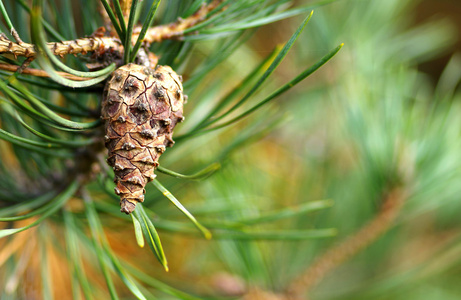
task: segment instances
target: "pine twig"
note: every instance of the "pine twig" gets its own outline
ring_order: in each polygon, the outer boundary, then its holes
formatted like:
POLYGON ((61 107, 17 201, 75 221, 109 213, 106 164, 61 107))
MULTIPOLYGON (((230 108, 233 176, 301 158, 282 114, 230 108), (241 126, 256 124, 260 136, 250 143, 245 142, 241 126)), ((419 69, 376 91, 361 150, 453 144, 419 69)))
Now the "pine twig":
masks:
POLYGON ((287 299, 291 300, 300 299, 306 299, 301 297, 323 280, 326 275, 343 263, 360 252, 375 241, 386 232, 390 229, 393 223, 400 211, 406 197, 405 193, 402 189, 396 188, 390 191, 385 197, 380 211, 377 216, 353 235, 349 237, 341 243, 334 246, 318 258, 304 273, 291 283, 287 290, 287 299))
MULTIPOLYGON (((122 55, 125 49, 119 39, 109 36, 105 36, 94 34, 95 36, 66 41, 47 43, 47 47, 51 50, 53 54, 58 56, 84 54, 91 52, 96 52, 99 56, 107 52, 117 52, 122 55)), ((189 17, 185 19, 179 19, 175 22, 169 24, 153 27, 148 30, 143 42, 149 44, 155 42, 159 42, 168 39, 176 39, 184 35, 185 30, 205 20, 209 12, 215 9, 224 0, 215 0, 207 5, 204 4, 199 10, 189 17)), ((5 54, 13 55, 16 58, 21 56, 33 61, 37 56, 37 48, 33 44, 22 42, 17 34, 13 34, 16 42, 10 41, 6 35, 0 34, 0 55, 5 54)), ((133 45, 137 40, 142 28, 140 25, 133 29, 132 41, 133 45)), ((32 75, 39 74, 33 70, 32 75)))
MULTIPOLYGON (((123 52, 123 47, 118 39, 110 37, 89 37, 74 40, 58 42, 53 42, 47 43, 48 48, 55 54, 53 55, 63 56, 69 54, 85 54, 89 52, 94 52, 103 53, 111 51, 116 51, 123 52)), ((2 35, 0 38, 0 54, 10 54, 16 57, 21 56, 32 59, 36 58, 37 54, 36 47, 32 44, 22 42, 21 44, 10 41, 6 36, 2 35)))
MULTIPOLYGON (((38 69, 28 68, 23 68, 23 66, 19 66, 1 63, 0 64, 0 70, 4 70, 12 72, 20 72, 20 73, 34 76, 39 77, 50 77, 50 76, 46 71, 38 69)), ((78 76, 73 75, 65 72, 55 72, 59 75, 68 79, 78 81, 82 81, 87 80, 90 78, 85 78, 78 76)))
MULTIPOLYGON (((184 31, 189 28, 205 20, 206 20, 208 14, 224 1, 222 0, 214 0, 207 5, 203 4, 199 10, 189 17, 185 19, 178 18, 177 21, 169 24, 161 25, 153 27, 148 30, 144 40, 148 43, 160 42, 167 39, 177 39, 184 36, 184 31)), ((141 28, 139 27, 134 31, 134 35, 138 35, 141 28)))
POLYGON ((20 37, 18 33, 15 28, 12 28, 11 31, 11 33, 13 37, 16 41, 16 42, 20 44, 24 43, 20 37))

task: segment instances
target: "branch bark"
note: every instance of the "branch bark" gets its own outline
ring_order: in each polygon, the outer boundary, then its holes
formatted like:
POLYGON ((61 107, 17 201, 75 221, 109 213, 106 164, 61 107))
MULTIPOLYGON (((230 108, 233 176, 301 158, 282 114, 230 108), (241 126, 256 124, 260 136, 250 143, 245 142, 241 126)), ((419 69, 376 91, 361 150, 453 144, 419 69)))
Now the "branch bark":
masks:
MULTIPOLYGON (((123 52, 123 47, 118 39, 111 37, 88 37, 90 38, 85 38, 68 41, 46 43, 48 47, 56 56, 63 56, 69 54, 85 54, 89 52, 95 52, 104 53, 110 51, 119 51, 123 52)), ((16 57, 21 56, 33 59, 37 56, 38 52, 35 45, 27 43, 16 43, 11 41, 5 36, 0 36, 0 54, 10 54, 16 57)))

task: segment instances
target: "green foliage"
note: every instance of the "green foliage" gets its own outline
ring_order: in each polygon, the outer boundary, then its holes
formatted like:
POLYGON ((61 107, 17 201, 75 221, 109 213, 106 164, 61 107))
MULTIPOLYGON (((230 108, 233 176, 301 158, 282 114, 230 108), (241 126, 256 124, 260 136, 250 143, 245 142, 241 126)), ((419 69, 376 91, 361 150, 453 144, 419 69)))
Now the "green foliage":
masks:
MULTIPOLYGON (((459 240, 458 218, 448 213, 459 209, 460 125, 459 91, 456 87, 460 79, 459 72, 453 72, 460 64, 454 57, 447 66, 444 74, 434 87, 427 75, 418 72, 418 65, 445 52, 455 38, 453 29, 446 20, 430 20, 418 26, 409 27, 409 21, 414 15, 415 1, 350 1, 332 5, 316 11, 307 40, 300 47, 309 52, 339 39, 345 42, 345 46, 335 61, 335 70, 326 74, 333 83, 326 85, 321 82, 307 91, 295 90, 299 97, 313 101, 290 101, 282 109, 292 112, 294 121, 281 134, 281 146, 297 137, 297 143, 291 147, 291 155, 300 158, 299 169, 304 170, 303 183, 294 194, 334 199, 336 205, 313 220, 299 220, 298 226, 330 226, 338 228, 339 234, 336 243, 355 232, 374 217, 389 186, 399 185, 408 191, 403 210, 394 228, 363 253, 351 258, 351 262, 338 267, 334 273, 328 275, 310 296, 315 299, 455 299, 460 291, 452 282, 459 278, 459 258, 449 257, 459 240), (307 133, 300 137, 300 130, 307 133), (432 268, 441 263, 440 268, 432 268)), ((290 251, 288 255, 278 255, 272 258, 287 276, 276 276, 270 280, 278 282, 274 289, 283 288, 314 260, 335 244, 329 240, 311 243, 301 250, 290 250, 288 245, 278 252, 290 251)))
MULTIPOLYGON (((272 93, 267 92, 281 86, 268 80, 301 35, 312 14, 311 9, 324 3, 316 0, 306 6, 290 8, 291 1, 224 1, 208 15, 208 19, 186 30, 184 38, 151 45, 150 50, 160 57, 161 64, 168 64, 184 72, 186 93, 190 93, 188 111, 195 112, 187 128, 177 135, 177 145, 163 156, 158 170, 177 179, 161 177, 162 184, 157 180, 148 188, 144 205, 139 205, 131 219, 119 213, 118 200, 113 191, 113 172, 105 164, 99 109, 104 80, 116 69, 113 63, 98 71, 88 71, 85 62, 92 59, 90 55, 54 57, 47 43, 58 40, 73 39, 93 33, 103 22, 96 13, 99 1, 80 0, 76 2, 35 0, 30 7, 25 1, 5 1, 0 8, 7 27, 0 25, 0 30, 13 42, 12 29, 16 29, 24 41, 35 44, 40 53, 29 67, 46 71, 50 77, 38 78, 23 74, 1 71, 0 136, 0 193, 0 238, 4 250, 18 245, 16 251, 2 252, 8 267, 1 271, 0 279, 22 278, 24 270, 21 266, 28 263, 21 255, 21 240, 39 241, 39 257, 24 251, 32 262, 28 272, 35 272, 34 261, 39 261, 37 277, 41 277, 40 289, 45 300, 57 296, 59 287, 70 287, 66 294, 78 298, 83 295, 86 299, 133 297, 140 299, 164 298, 197 299, 211 292, 188 288, 179 282, 168 285, 154 278, 165 276, 162 272, 151 277, 151 271, 160 265, 154 262, 144 263, 135 254, 128 258, 113 245, 112 234, 123 233, 123 238, 117 243, 133 248, 149 261, 153 254, 166 271, 168 253, 160 239, 176 233, 202 239, 200 232, 214 244, 240 244, 244 246, 257 240, 301 240, 333 237, 337 232, 328 226, 320 228, 272 228, 266 225, 331 207, 331 200, 324 200, 274 208, 228 202, 235 196, 230 194, 222 201, 204 191, 200 201, 184 205, 179 202, 228 175, 212 173, 233 165, 233 154, 265 136, 284 121, 283 114, 273 113, 269 107, 276 99, 318 69, 336 54, 342 46, 335 48, 325 56, 319 55, 307 65, 313 65, 272 93), (250 29, 301 14, 305 17, 286 44, 267 57, 248 62, 252 67, 240 85, 233 86, 225 83, 235 81, 236 74, 226 74, 225 67, 255 32, 250 29), (165 207, 164 195, 192 222, 186 223, 171 206, 165 207), (50 268, 57 260, 69 278, 59 276, 50 268), (194 61, 194 51, 207 51, 207 58, 194 61), (56 68, 80 78, 70 80, 57 72, 56 68), (221 100, 216 95, 221 88, 229 94, 221 100), (141 251, 145 241, 152 253, 141 251), (168 169, 181 168, 187 175, 168 169), (238 214, 249 209, 255 214, 238 214), (205 178, 202 182, 187 182, 205 178), (207 146, 213 139, 216 145, 207 146), (221 75, 212 79, 212 73, 221 75), (217 121, 223 122, 211 127, 217 121)), ((134 1, 126 24, 118 1, 114 1, 114 12, 108 2, 103 0, 103 5, 125 49, 123 62, 133 62, 139 50, 147 28, 155 22, 164 23, 177 18, 190 16, 200 7, 201 1, 166 1, 159 6, 159 1, 134 1), (140 35, 135 43, 131 45, 132 30, 138 19, 143 23, 140 35)), ((25 286, 9 285, 4 288, 4 297, 23 297, 26 292, 25 286)), ((233 185, 230 181, 223 186, 213 186, 216 192, 233 189, 240 194, 244 183, 233 185)), ((26 62, 20 58, 1 56, 2 63, 18 65, 26 62)), ((182 266, 175 262, 175 273, 182 266)), ((254 253, 258 252, 257 247, 249 246, 254 253)))

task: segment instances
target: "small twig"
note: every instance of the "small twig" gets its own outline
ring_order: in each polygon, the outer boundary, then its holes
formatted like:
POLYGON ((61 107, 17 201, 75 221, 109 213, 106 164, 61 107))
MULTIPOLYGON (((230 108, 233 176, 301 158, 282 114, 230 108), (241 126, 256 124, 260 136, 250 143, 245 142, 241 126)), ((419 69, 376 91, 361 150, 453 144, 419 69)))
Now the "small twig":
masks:
POLYGON ((406 196, 403 190, 397 188, 390 191, 385 197, 380 211, 376 217, 363 227, 356 233, 339 244, 334 246, 322 255, 307 269, 305 273, 292 282, 287 291, 287 299, 306 299, 301 297, 308 292, 313 287, 320 283, 328 273, 355 255, 378 239, 382 235, 389 230, 399 213, 406 196))
POLYGON ((13 37, 16 41, 17 43, 22 44, 24 43, 20 37, 17 31, 13 28, 11 29, 11 33, 13 37))
POLYGON ((34 58, 27 58, 16 71, 19 74, 23 73, 24 70, 32 63, 33 59, 34 58))
MULTIPOLYGON (((50 77, 48 73, 46 71, 38 69, 27 68, 27 65, 24 69, 24 64, 20 66, 7 64, 0 63, 0 69, 3 70, 14 72, 20 72, 20 73, 34 76, 39 77, 50 77)), ((60 76, 65 77, 65 78, 77 81, 82 81, 90 79, 91 78, 85 78, 77 76, 63 72, 57 72, 60 76)))
MULTIPOLYGON (((189 17, 185 19, 180 18, 175 22, 169 24, 161 25, 153 27, 148 30, 144 40, 148 43, 160 42, 167 39, 176 39, 182 37, 184 34, 184 30, 185 30, 205 20, 206 20, 208 13, 215 9, 224 0, 214 0, 207 5, 203 5, 199 10, 189 17)), ((141 27, 134 31, 134 42, 135 42, 140 31, 141 27)))

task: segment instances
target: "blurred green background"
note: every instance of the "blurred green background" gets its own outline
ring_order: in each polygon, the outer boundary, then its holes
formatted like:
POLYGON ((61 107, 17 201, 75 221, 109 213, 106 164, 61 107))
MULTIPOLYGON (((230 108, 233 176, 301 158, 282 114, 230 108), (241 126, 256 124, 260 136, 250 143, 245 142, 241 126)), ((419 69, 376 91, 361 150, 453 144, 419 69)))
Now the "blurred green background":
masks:
MULTIPOLYGON (((245 216, 319 199, 333 199, 334 206, 319 213, 265 225, 275 228, 338 228, 338 234, 335 238, 301 242, 286 241, 258 242, 225 242, 197 248, 184 271, 190 274, 208 274, 225 270, 251 286, 281 294, 292 282, 328 250, 355 233, 377 215, 386 192, 395 185, 405 190, 403 207, 388 229, 363 251, 355 254, 321 278, 319 283, 309 291, 310 299, 457 299, 461 298, 460 278, 461 246, 460 242, 461 176, 461 119, 459 85, 461 65, 459 33, 461 4, 457 1, 391 1, 340 1, 315 9, 312 20, 285 62, 281 66, 274 81, 283 82, 297 73, 300 66, 308 64, 339 43, 344 42, 345 46, 333 60, 271 107, 271 112, 285 113, 288 117, 277 129, 260 141, 235 154, 223 171, 210 178, 198 189, 200 197, 211 205, 219 199, 244 208, 238 214, 245 216)), ((291 19, 260 29, 247 52, 236 54, 227 61, 229 69, 238 75, 249 59, 263 55, 277 43, 286 39, 286 32, 293 32, 300 20, 291 19)))

